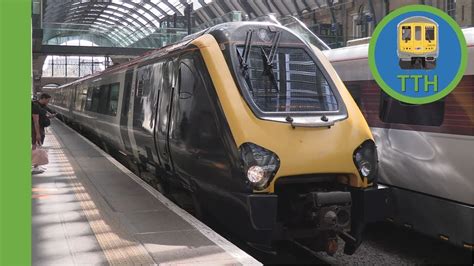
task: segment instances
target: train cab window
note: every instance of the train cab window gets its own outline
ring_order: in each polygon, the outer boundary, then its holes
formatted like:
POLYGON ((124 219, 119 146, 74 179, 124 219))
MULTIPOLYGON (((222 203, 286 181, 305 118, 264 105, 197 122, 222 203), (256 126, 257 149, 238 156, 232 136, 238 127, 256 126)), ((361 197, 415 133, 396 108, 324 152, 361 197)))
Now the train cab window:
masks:
POLYGON ((420 26, 415 26, 415 39, 416 41, 420 41, 422 39, 421 37, 422 35, 421 30, 422 32, 422 27, 420 26))
POLYGON ((116 84, 111 84, 110 87, 109 98, 107 106, 107 114, 115 116, 117 113, 118 102, 119 94, 119 83, 114 83, 116 84))
POLYGON ((411 39, 411 26, 402 26, 402 39, 406 41, 410 41, 411 39))
POLYGON ((440 100, 433 103, 418 105, 407 104, 398 101, 392 98, 383 92, 381 92, 381 98, 379 114, 379 118, 386 123, 407 124, 411 125, 432 126, 441 126, 444 120, 445 102, 444 100, 440 100))
MULTIPOLYGON (((273 67, 269 69, 264 59, 270 53, 270 47, 263 47, 253 46, 250 50, 248 62, 249 67, 248 76, 246 79, 248 94, 249 93, 254 104, 261 111, 265 113, 319 112, 324 111, 337 111, 339 108, 336 98, 327 80, 313 59, 303 48, 291 48, 279 47, 272 63, 273 67)), ((239 54, 243 53, 243 47, 237 47, 239 54)))
POLYGON ((430 26, 427 26, 425 29, 425 40, 430 41, 434 40, 435 38, 435 31, 434 27, 430 26))

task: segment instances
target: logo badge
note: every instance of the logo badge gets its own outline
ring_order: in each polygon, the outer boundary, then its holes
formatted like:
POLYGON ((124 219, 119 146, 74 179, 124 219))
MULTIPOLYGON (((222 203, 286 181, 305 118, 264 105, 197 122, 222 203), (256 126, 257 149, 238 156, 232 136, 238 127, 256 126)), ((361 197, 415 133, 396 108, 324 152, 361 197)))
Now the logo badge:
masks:
POLYGON ((467 47, 465 38, 459 26, 449 15, 434 7, 423 5, 411 5, 394 10, 379 23, 375 30, 369 46, 369 65, 374 79, 384 92, 399 101, 412 104, 424 104, 434 102, 441 99, 450 93, 458 84, 462 78, 467 65, 467 47))

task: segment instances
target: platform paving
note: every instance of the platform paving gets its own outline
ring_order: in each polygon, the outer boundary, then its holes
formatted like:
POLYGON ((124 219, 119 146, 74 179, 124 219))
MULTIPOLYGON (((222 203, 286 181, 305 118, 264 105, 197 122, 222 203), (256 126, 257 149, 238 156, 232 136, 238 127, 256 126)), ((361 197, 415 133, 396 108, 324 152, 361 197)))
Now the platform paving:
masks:
POLYGON ((181 209, 89 141, 59 121, 53 121, 52 125, 48 128, 44 148, 48 151, 50 162, 45 173, 32 175, 32 255, 33 265, 260 265, 260 263, 189 214, 181 209))

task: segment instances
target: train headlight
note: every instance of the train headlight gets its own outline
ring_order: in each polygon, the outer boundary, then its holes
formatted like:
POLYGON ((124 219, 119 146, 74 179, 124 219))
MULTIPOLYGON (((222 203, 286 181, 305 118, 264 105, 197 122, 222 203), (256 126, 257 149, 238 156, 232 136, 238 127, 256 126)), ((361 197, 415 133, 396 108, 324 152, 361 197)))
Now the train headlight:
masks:
POLYGON ((353 158, 356 166, 359 171, 360 175, 365 178, 370 182, 372 182, 376 179, 377 175, 378 165, 378 159, 377 152, 375 144, 372 140, 365 140, 354 152, 353 158))
POLYGON ((271 180, 278 170, 280 165, 279 159, 277 155, 271 151, 252 143, 244 143, 239 148, 245 174, 247 179, 253 187, 254 189, 259 190, 265 189, 268 185, 270 180, 271 180))
POLYGON ((265 172, 263 168, 259 166, 255 165, 250 167, 247 172, 247 177, 249 181, 255 184, 262 182, 263 179, 264 181, 265 176, 265 172))

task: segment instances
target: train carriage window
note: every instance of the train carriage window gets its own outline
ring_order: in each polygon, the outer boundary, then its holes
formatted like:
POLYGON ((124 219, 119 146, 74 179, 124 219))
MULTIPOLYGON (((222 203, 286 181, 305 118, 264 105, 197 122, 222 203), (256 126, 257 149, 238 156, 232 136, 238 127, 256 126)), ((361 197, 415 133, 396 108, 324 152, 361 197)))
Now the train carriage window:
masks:
POLYGON ((422 32, 421 34, 422 28, 421 26, 416 26, 415 29, 415 40, 419 41, 423 38, 421 38, 422 32))
POLYGON ((78 86, 77 88, 76 86, 76 92, 75 90, 76 95, 74 105, 74 110, 81 110, 82 104, 83 101, 87 94, 85 94, 83 93, 83 89, 78 86))
POLYGON ((119 83, 115 83, 110 85, 109 100, 107 106, 107 114, 115 116, 117 113, 118 102, 119 94, 119 83))
POLYGON ((402 39, 406 41, 410 41, 411 39, 411 26, 402 26, 402 39))
POLYGON ((444 99, 429 104, 417 105, 402 103, 392 98, 383 92, 381 92, 381 97, 379 114, 379 118, 386 123, 391 123, 415 125, 430 126, 441 126, 444 119, 445 103, 444 99))
POLYGON ((86 111, 90 111, 92 106, 92 101, 93 87, 90 87, 88 88, 87 89, 86 103, 85 108, 86 111))
POLYGON ((156 111, 156 104, 159 91, 159 87, 160 75, 157 73, 161 73, 162 62, 159 62, 142 66, 137 69, 135 94, 134 101, 134 107, 133 126, 148 133, 152 132, 154 127, 156 111))
POLYGON ((100 85, 99 100, 99 106, 97 112, 101 113, 102 114, 106 114, 107 112, 107 104, 109 96, 110 85, 102 85, 101 87, 100 85))
POLYGON ((94 112, 98 112, 100 104, 99 102, 100 100, 100 88, 98 87, 93 87, 92 90, 92 95, 90 111, 94 112))
POLYGON ((83 88, 82 88, 79 90, 81 95, 80 100, 80 106, 78 110, 83 111, 85 110, 86 105, 87 101, 88 89, 87 87, 83 88))
POLYGON ((431 41, 435 39, 435 31, 433 26, 427 26, 425 29, 425 38, 427 41, 431 41))

